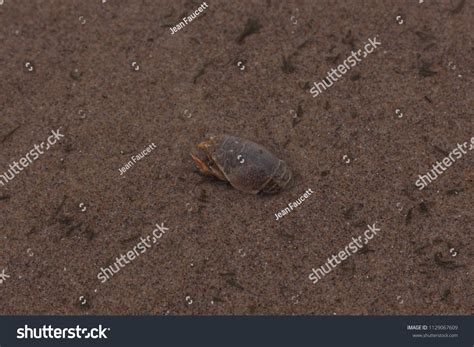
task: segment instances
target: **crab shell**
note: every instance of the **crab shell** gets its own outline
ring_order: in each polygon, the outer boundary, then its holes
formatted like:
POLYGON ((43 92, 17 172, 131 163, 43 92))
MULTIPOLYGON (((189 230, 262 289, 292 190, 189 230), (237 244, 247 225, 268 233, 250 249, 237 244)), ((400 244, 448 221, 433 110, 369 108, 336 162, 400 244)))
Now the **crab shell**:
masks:
POLYGON ((292 174, 286 162, 278 158, 262 146, 254 142, 234 136, 224 135, 221 135, 212 137, 196 146, 204 152, 205 157, 201 158, 191 154, 192 157, 198 169, 203 173, 228 182, 235 188, 241 191, 254 194, 261 192, 268 193, 276 193, 286 186, 291 179, 292 174))

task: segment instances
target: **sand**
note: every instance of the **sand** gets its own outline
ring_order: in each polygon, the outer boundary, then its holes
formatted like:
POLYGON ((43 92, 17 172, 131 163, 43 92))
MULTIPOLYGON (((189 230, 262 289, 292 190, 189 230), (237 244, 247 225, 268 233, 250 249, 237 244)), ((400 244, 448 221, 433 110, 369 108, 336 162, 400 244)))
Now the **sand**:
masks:
POLYGON ((301 315, 472 314, 472 289, 473 249, 472 245, 473 155, 468 152, 422 191, 414 183, 458 145, 473 138, 473 2, 467 1, 233 1, 210 1, 202 14, 172 35, 170 29, 203 4, 198 1, 2 1, 0 12, 0 174, 49 136, 51 130, 60 128, 64 137, 0 189, 0 271, 10 276, 0 283, 0 314, 301 315), (250 195, 239 192, 228 184, 200 175, 188 154, 209 135, 224 133, 242 137, 262 144, 289 164, 295 174, 291 185, 277 195, 250 195), (308 89, 375 35, 382 44, 324 92, 313 99, 308 89), (381 228, 376 237, 315 284, 308 279, 311 269, 322 265, 375 222, 381 228), (149 248, 103 284, 96 275, 162 224, 169 230, 149 248), (277 222, 274 215, 309 189, 315 192, 297 208, 277 222), (119 169, 153 142, 157 147, 122 175, 119 169))

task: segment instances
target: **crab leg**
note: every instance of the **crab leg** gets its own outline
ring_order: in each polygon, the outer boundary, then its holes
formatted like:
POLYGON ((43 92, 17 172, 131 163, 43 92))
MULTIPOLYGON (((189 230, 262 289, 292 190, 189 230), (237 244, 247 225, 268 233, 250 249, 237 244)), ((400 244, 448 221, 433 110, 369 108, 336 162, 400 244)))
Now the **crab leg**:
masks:
POLYGON ((212 176, 216 176, 215 175, 203 161, 197 157, 192 154, 191 155, 191 156, 200 172, 206 175, 212 176))
POLYGON ((213 163, 209 165, 207 165, 200 159, 192 154, 191 153, 192 158, 200 172, 206 175, 212 176, 224 181, 228 181, 224 175, 220 169, 213 163))
POLYGON ((212 171, 214 176, 223 181, 228 181, 227 179, 222 172, 217 166, 218 165, 212 164, 214 165, 209 166, 210 170, 212 171))

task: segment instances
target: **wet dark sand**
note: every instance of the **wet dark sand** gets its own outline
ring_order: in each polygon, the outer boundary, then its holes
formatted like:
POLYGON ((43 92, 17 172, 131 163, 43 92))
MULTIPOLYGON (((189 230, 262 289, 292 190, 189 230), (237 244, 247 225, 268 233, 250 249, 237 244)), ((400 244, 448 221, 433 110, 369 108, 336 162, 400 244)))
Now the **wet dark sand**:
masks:
POLYGON ((183 1, 6 1, 0 7, 0 174, 60 126, 65 137, 0 190, 0 269, 10 276, 0 286, 0 314, 175 314, 208 315, 315 314, 320 315, 471 314, 473 305, 472 288, 473 250, 472 246, 473 156, 469 152, 421 192, 415 186, 416 179, 459 144, 473 137, 473 1, 337 1, 298 2, 262 1, 208 1, 209 9, 172 36, 168 27, 177 25, 183 16, 198 8, 201 2, 183 1), (221 182, 200 176, 188 153, 209 134, 229 133, 259 142, 289 163, 296 175, 292 186, 275 196, 246 195, 221 182), (383 44, 321 95, 313 99, 307 89, 375 35, 383 44), (369 244, 315 284, 307 278, 312 268, 320 266, 376 221, 381 230, 369 244), (99 271, 151 233, 156 222, 170 228, 159 242, 103 284, 96 278, 99 271), (310 188, 315 192, 301 206, 277 222, 274 215, 310 188), (157 148, 120 177, 119 168, 153 142, 157 148), (24 66, 30 61, 32 73, 24 66))

